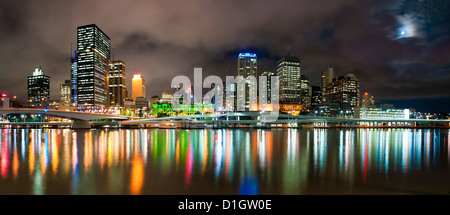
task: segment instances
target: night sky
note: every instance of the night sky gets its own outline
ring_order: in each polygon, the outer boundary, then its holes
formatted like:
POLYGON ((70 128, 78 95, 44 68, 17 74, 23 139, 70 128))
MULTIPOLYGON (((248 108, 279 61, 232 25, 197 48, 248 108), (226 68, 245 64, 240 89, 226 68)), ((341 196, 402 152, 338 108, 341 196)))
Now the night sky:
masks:
POLYGON ((338 76, 353 72, 361 82, 361 93, 368 92, 374 95, 376 104, 391 103, 401 108, 412 107, 422 111, 450 111, 450 72, 449 3, 445 0, 422 0, 426 2, 442 2, 442 6, 436 8, 430 21, 417 21, 424 13, 408 5, 420 0, 399 1, 389 0, 282 0, 272 1, 260 0, 248 1, 244 0, 162 1, 137 0, 133 1, 103 0, 81 0, 73 1, 51 0, 28 1, 16 0, 1 0, 0 8, 0 91, 18 96, 21 101, 26 101, 26 77, 32 74, 36 66, 41 66, 45 74, 51 76, 51 99, 59 99, 59 85, 70 77, 71 40, 75 50, 77 26, 95 23, 109 36, 115 49, 114 54, 116 60, 124 60, 127 66, 127 86, 131 90, 131 78, 134 73, 141 73, 146 81, 147 98, 156 95, 161 96, 161 91, 170 90, 170 82, 177 74, 192 77, 194 67, 202 67, 204 76, 214 74, 223 78, 227 75, 236 75, 237 56, 238 52, 255 52, 258 56, 258 74, 267 71, 276 72, 276 61, 286 54, 286 47, 292 47, 291 54, 299 57, 302 63, 302 74, 310 77, 312 85, 320 85, 320 71, 328 65, 333 66, 338 76))

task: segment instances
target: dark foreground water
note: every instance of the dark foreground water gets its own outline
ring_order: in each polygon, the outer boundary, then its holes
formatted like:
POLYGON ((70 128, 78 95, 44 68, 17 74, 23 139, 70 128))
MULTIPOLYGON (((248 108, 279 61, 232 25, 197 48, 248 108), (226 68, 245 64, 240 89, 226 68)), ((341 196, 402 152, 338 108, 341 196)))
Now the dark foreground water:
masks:
POLYGON ((227 130, 103 130, 79 131, 52 129, 0 129, 0 194, 447 194, 450 190, 450 163, 449 130, 379 129, 284 129, 260 130, 245 129, 227 130))

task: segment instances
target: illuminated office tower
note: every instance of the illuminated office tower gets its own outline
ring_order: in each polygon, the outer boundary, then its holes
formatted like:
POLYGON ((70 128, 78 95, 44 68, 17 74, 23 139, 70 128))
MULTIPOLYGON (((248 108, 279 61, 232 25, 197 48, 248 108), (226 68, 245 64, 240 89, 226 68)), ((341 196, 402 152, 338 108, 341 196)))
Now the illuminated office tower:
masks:
POLYGON ((74 51, 74 54, 75 55, 71 56, 71 62, 70 66, 71 72, 71 103, 75 104, 76 106, 77 102, 77 70, 76 55, 77 51, 74 51))
POLYGON ((65 80, 65 83, 60 85, 60 101, 66 103, 70 103, 71 101, 71 80, 65 80))
POLYGON ((374 105, 374 99, 373 95, 368 94, 370 93, 365 92, 362 98, 362 107, 373 107, 374 105))
POLYGON ((138 97, 142 97, 145 98, 145 81, 140 74, 137 74, 133 76, 132 83, 132 95, 133 101, 137 102, 136 101, 137 96, 138 97))
POLYGON ((334 103, 338 103, 342 109, 352 109, 352 110, 356 107, 360 105, 360 86, 358 80, 354 74, 347 74, 347 76, 342 76, 334 78, 331 83, 327 85, 326 92, 327 102, 334 103))
POLYGON ((327 97, 326 98, 326 93, 327 85, 330 84, 335 77, 335 73, 332 68, 328 66, 328 67, 323 70, 321 75, 321 79, 322 97, 322 101, 325 102, 327 97))
POLYGON ((260 100, 261 99, 265 97, 268 104, 272 103, 271 102, 272 94, 271 90, 272 88, 272 83, 271 79, 275 74, 271 72, 265 72, 260 76, 266 76, 267 78, 266 86, 267 84, 267 90, 265 94, 261 95, 259 95, 260 100))
POLYGON ((279 78, 279 98, 280 104, 301 104, 301 66, 299 58, 290 55, 290 53, 288 50, 288 54, 284 57, 278 62, 277 71, 277 75, 279 78))
POLYGON ((36 67, 34 72, 32 76, 28 76, 27 84, 28 88, 27 90, 28 96, 28 102, 41 102, 46 101, 48 102, 50 98, 50 77, 45 75, 44 74, 41 68, 42 67, 36 67))
POLYGON ((75 69, 76 75, 72 78, 76 80, 76 93, 75 91, 76 103, 79 106, 97 108, 108 107, 108 85, 107 81, 108 71, 108 65, 110 57, 110 38, 99 28, 94 24, 77 27, 77 49, 75 59, 75 69))
MULTIPOLYGON (((238 57, 238 74, 239 76, 243 76, 244 79, 250 76, 254 76, 257 81, 257 55, 252 53, 240 53, 238 57)), ((244 98, 242 98, 245 93, 245 111, 249 109, 249 95, 253 95, 255 89, 251 89, 246 85, 242 88, 236 90, 239 92, 237 94, 239 98, 237 99, 243 100, 244 98), (243 93, 239 93, 240 92, 245 92, 243 93)))
POLYGON ((311 104, 310 86, 310 82, 309 77, 304 76, 306 75, 301 75, 301 97, 302 105, 306 106, 310 106, 311 104))
POLYGON ((128 92, 126 88, 126 67, 125 63, 121 60, 114 60, 116 61, 111 61, 109 64, 109 73, 108 77, 109 91, 109 97, 110 107, 124 107, 124 101, 127 97, 128 92))

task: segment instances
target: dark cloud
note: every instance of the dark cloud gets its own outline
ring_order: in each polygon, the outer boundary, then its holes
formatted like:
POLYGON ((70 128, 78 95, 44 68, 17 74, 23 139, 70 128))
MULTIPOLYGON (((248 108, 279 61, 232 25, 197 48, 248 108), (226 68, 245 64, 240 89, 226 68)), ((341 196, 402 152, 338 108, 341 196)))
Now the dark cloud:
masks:
POLYGON ((236 74, 236 56, 241 51, 257 52, 259 72, 276 70, 276 61, 286 53, 286 47, 292 47, 291 53, 299 57, 303 63, 302 73, 310 77, 313 84, 319 85, 321 70, 328 65, 333 66, 338 75, 354 72, 361 81, 361 90, 371 92, 377 100, 391 100, 450 97, 450 90, 446 82, 450 81, 449 70, 450 39, 443 34, 431 40, 427 38, 408 38, 397 40, 394 36, 399 26, 395 10, 401 1, 349 0, 336 1, 322 0, 286 0, 274 1, 240 0, 221 1, 207 0, 179 1, 170 0, 164 1, 79 0, 75 1, 45 0, 41 1, 3 0, 0 4, 0 90, 26 98, 26 76, 30 75, 36 66, 40 65, 51 78, 51 97, 56 100, 59 95, 59 85, 69 78, 70 41, 76 41, 76 26, 95 23, 112 39, 115 59, 126 61, 128 87, 130 87, 132 74, 141 73, 147 81, 147 96, 160 95, 161 91, 170 89, 170 82, 175 75, 193 75, 193 67, 202 67, 205 75, 215 74, 223 77, 236 74))

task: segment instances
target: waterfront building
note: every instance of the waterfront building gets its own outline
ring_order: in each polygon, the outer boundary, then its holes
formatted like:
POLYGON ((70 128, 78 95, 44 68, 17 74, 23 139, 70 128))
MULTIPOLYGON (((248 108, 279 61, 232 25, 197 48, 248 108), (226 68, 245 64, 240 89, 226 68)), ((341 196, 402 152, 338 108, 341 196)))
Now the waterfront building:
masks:
POLYGON ((27 81, 27 86, 28 102, 33 103, 35 103, 48 102, 50 98, 50 77, 45 75, 44 75, 43 71, 41 67, 36 67, 34 71, 32 76, 28 76, 27 81))
POLYGON ((81 26, 77 27, 77 49, 72 71, 72 80, 77 84, 73 84, 74 90, 74 97, 78 106, 97 108, 107 107, 109 98, 108 91, 108 85, 107 81, 108 73, 108 63, 110 59, 110 38, 98 27, 94 24, 81 26))
POLYGON ((110 102, 109 106, 112 107, 124 107, 124 101, 127 97, 128 95, 128 91, 126 87, 126 64, 121 60, 117 60, 109 62, 109 72, 108 76, 109 92, 109 102, 110 102))
POLYGON ((137 97, 141 97, 145 98, 145 81, 141 75, 140 74, 136 74, 133 76, 132 83, 132 98, 135 102, 137 97))
POLYGON ((313 114, 316 116, 336 117, 342 116, 343 117, 349 117, 353 116, 353 112, 348 110, 341 110, 340 112, 340 104, 336 103, 329 103, 325 102, 318 105, 318 107, 314 110, 313 114))
POLYGON ((410 110, 408 109, 384 108, 386 107, 364 107, 360 108, 359 107, 355 108, 355 118, 366 119, 409 119, 410 117, 410 110))

